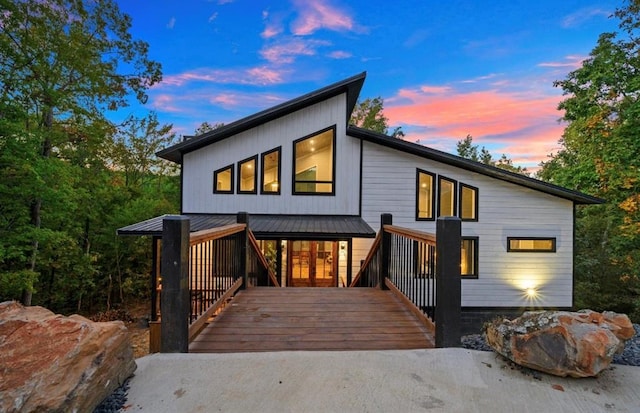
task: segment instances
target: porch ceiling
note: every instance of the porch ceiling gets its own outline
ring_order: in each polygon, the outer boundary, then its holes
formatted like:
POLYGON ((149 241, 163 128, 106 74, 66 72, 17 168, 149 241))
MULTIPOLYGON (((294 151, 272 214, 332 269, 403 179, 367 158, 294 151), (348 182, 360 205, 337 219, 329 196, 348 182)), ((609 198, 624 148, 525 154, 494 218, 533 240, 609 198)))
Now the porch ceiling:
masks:
MULTIPOLYGON (((375 232, 361 217, 341 215, 249 215, 249 226, 256 238, 265 239, 276 239, 280 238, 293 239, 322 239, 359 238, 375 238, 375 232)), ((190 218, 190 230, 193 232, 236 223, 236 215, 228 214, 183 214, 190 218)), ((118 235, 132 235, 141 236, 145 235, 162 236, 162 221, 167 215, 157 217, 121 228, 117 230, 118 235)))

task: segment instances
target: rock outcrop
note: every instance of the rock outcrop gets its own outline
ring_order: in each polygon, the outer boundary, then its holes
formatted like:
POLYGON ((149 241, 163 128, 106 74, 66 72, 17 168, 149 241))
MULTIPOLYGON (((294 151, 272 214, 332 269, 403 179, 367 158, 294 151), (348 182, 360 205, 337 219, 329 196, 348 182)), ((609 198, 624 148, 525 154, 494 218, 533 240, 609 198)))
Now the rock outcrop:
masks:
POLYGON ((590 310, 582 310, 578 312, 550 311, 526 312, 520 317, 513 320, 497 320, 485 326, 486 341, 495 351, 517 364, 558 376, 585 377, 593 377, 609 366, 615 353, 623 351, 626 340, 634 336, 635 332, 632 324, 626 315, 609 312, 598 313, 590 310))
POLYGON ((77 315, 66 317, 57 315, 42 307, 25 307, 15 302, 0 303, 0 399, 0 411, 5 412, 91 412, 108 395, 134 373, 136 366, 127 329, 121 321, 97 323, 77 315))

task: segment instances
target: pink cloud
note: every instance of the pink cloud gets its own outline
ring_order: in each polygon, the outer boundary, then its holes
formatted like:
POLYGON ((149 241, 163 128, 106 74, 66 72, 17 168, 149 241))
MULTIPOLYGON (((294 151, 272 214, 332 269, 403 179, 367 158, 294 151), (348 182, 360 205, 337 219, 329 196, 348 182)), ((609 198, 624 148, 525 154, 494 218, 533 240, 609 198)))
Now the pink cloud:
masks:
POLYGON ((569 55, 565 57, 565 61, 559 62, 543 62, 537 65, 540 67, 559 68, 567 68, 570 70, 575 70, 581 67, 583 62, 588 57, 584 56, 573 55, 569 55))
POLYGON ((352 55, 350 52, 344 51, 336 51, 329 53, 328 57, 335 59, 346 59, 352 57, 352 55))
POLYGON ((573 13, 565 17, 562 22, 562 27, 567 28, 577 27, 583 24, 589 20, 595 17, 608 18, 613 12, 597 8, 592 7, 590 8, 584 8, 580 9, 573 13))
POLYGON ((297 56, 312 56, 316 54, 318 47, 330 45, 329 42, 317 40, 308 40, 299 38, 295 38, 272 46, 265 47, 259 52, 263 58, 272 63, 282 64, 287 63, 293 63, 297 56))
POLYGON ((171 86, 180 87, 190 82, 202 82, 222 84, 262 85, 264 85, 284 83, 284 75, 290 73, 286 70, 281 70, 270 68, 266 66, 260 66, 246 69, 232 70, 227 70, 211 69, 205 68, 173 75, 164 76, 163 81, 156 87, 171 86))
POLYGON ((354 29, 355 25, 353 19, 345 12, 331 5, 325 0, 295 0, 294 4, 299 9, 300 13, 299 17, 292 23, 292 32, 296 35, 309 35, 322 28, 337 31, 350 31, 354 29))
POLYGON ((152 98, 151 105, 155 109, 160 111, 176 113, 182 111, 181 108, 176 105, 176 100, 173 96, 166 94, 160 94, 162 95, 157 95, 152 98))

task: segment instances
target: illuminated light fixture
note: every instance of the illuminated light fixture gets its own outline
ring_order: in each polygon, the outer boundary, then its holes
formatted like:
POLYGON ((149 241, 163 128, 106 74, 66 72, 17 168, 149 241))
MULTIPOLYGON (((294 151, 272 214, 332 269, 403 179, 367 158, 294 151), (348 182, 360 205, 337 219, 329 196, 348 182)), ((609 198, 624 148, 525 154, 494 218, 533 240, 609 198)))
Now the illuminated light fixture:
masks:
POLYGON ((532 287, 529 287, 525 289, 525 293, 527 297, 532 299, 536 297, 538 293, 536 289, 532 287))

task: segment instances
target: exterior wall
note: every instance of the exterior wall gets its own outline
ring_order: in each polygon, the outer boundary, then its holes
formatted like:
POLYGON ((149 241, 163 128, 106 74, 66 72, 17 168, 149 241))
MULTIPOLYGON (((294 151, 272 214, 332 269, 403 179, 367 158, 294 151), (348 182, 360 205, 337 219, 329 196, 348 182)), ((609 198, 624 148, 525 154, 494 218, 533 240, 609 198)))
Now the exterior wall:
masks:
MULTIPOLYGON (((362 200, 362 218, 374 229, 379 229, 381 213, 393 213, 393 224, 435 233, 435 221, 415 221, 416 197, 416 167, 478 188, 478 222, 462 222, 462 236, 478 236, 478 279, 462 279, 462 307, 568 307, 572 306, 573 271, 572 267, 573 245, 573 202, 479 174, 363 141, 362 200), (506 240, 508 236, 519 237, 555 237, 557 251, 553 253, 541 253, 507 252, 506 240), (524 292, 526 287, 534 287, 538 294, 534 300, 527 298, 524 292)), ((366 246, 372 240, 354 240, 354 275, 366 254, 366 246)))
MULTIPOLYGON (((252 214, 308 214, 323 215, 333 214, 358 215, 358 191, 352 188, 358 188, 359 166, 359 141, 346 136, 346 95, 342 94, 221 141, 185 155, 183 161, 183 213, 236 213, 240 211, 246 211, 252 214), (336 139, 335 156, 336 180, 334 184, 335 196, 319 195, 292 195, 293 163, 293 141, 326 128, 336 124, 336 139), (236 192, 238 173, 236 165, 238 161, 271 150, 281 145, 281 195, 260 195, 260 176, 258 175, 258 194, 213 194, 213 171, 234 164, 234 192, 236 192)), ((257 173, 261 170, 259 155, 257 173)))

